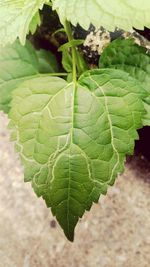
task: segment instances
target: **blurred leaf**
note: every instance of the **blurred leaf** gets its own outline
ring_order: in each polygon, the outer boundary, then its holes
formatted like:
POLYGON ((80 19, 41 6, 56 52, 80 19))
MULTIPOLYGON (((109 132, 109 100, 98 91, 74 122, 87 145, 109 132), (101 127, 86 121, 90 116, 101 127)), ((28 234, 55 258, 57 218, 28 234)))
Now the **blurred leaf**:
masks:
POLYGON ((40 73, 49 73, 58 72, 58 68, 59 69, 57 61, 55 56, 49 51, 43 50, 45 49, 39 49, 41 50, 37 50, 36 53, 38 58, 39 64, 39 68, 38 68, 40 73))

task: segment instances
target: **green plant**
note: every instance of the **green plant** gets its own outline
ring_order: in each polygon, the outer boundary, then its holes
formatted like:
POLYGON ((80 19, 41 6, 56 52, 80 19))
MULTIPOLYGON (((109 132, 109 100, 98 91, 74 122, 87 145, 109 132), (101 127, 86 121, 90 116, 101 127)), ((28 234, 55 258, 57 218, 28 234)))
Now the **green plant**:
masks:
POLYGON ((7 113, 10 119, 11 137, 24 165, 25 181, 31 181, 34 190, 39 198, 41 195, 54 214, 69 240, 73 241, 75 226, 85 210, 89 210, 93 202, 97 202, 101 194, 106 194, 108 186, 113 184, 117 175, 123 171, 124 167, 125 156, 133 153, 135 140, 139 138, 136 130, 145 125, 150 125, 150 91, 149 87, 150 57, 145 48, 135 45, 132 40, 117 40, 107 47, 100 59, 99 68, 90 70, 78 49, 83 40, 74 40, 70 21, 74 26, 78 23, 84 28, 88 28, 90 23, 97 27, 102 26, 113 31, 116 26, 129 31, 133 26, 140 29, 144 26, 150 27, 150 20, 149 16, 150 8, 149 0, 138 1, 122 0, 104 1, 70 0, 55 0, 51 2, 44 0, 9 1, 3 0, 0 4, 0 24, 0 108, 7 113), (35 50, 26 38, 28 31, 33 33, 40 22, 39 9, 43 8, 44 3, 56 9, 69 41, 58 49, 62 52, 62 62, 65 72, 60 73, 58 64, 54 56, 49 52, 35 50))

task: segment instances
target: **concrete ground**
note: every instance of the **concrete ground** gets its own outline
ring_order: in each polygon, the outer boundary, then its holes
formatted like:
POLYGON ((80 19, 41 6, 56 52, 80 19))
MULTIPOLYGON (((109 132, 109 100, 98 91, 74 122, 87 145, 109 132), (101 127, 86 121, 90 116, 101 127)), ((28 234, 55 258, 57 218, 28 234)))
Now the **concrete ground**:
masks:
POLYGON ((9 143, 9 135, 6 129, 7 121, 6 117, 0 113, 0 267, 150 267, 150 183, 146 182, 150 177, 150 172, 142 172, 131 164, 127 164, 125 173, 118 178, 115 186, 109 189, 107 196, 102 196, 98 204, 93 205, 91 211, 87 212, 76 228, 75 242, 72 244, 66 240, 59 226, 56 222, 42 200, 36 197, 29 184, 24 184, 23 179, 23 172, 13 148, 13 144, 9 143))

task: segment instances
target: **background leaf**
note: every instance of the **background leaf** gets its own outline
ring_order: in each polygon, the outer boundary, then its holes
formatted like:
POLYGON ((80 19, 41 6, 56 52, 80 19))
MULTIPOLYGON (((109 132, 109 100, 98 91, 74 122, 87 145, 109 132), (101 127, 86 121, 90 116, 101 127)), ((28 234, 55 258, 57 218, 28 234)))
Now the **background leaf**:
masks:
POLYGON ((37 28, 37 26, 40 26, 41 22, 41 18, 40 17, 39 10, 34 16, 31 21, 29 27, 29 31, 27 32, 32 32, 30 33, 34 34, 37 28))
POLYGON ((115 27, 118 27, 125 30, 129 31, 134 27, 138 29, 143 29, 144 26, 150 27, 150 4, 149 0, 108 0, 102 1, 104 0, 74 0, 70 1, 66 0, 53 0, 53 8, 57 10, 63 23, 66 19, 74 25, 80 24, 83 28, 88 29, 90 23, 97 27, 102 26, 108 30, 114 31, 115 27))
POLYGON ((27 41, 25 46, 21 45, 18 40, 14 44, 7 46, 4 48, 0 47, 0 109, 7 113, 10 108, 10 102, 12 98, 11 92, 21 83, 25 80, 31 79, 34 76, 40 76, 40 73, 51 72, 58 69, 55 58, 51 53, 44 51, 35 51, 31 44, 27 41), (49 64, 48 62, 49 59, 49 64))
POLYGON ((43 50, 45 49, 39 49, 41 50, 36 50, 36 54, 38 58, 39 63, 39 67, 38 68, 40 73, 53 73, 58 72, 59 69, 57 61, 55 56, 49 51, 43 50))
POLYGON ((19 38, 21 43, 25 45, 26 36, 28 33, 30 28, 31 32, 35 31, 36 25, 37 24, 39 24, 39 18, 38 13, 37 13, 40 8, 41 10, 44 4, 45 3, 49 1, 47 0, 20 0, 16 1, 12 0, 0 0, 0 46, 4 46, 15 41, 18 36, 19 38))
POLYGON ((68 73, 72 72, 72 58, 70 52, 68 50, 64 49, 62 52, 62 63, 63 67, 68 73))
POLYGON ((125 71, 129 73, 132 77, 138 80, 147 91, 148 95, 144 100, 144 102, 145 108, 147 112, 144 116, 143 124, 146 125, 150 125, 150 55, 146 48, 140 46, 136 44, 135 43, 133 39, 126 39, 128 40, 121 39, 117 39, 108 45, 104 50, 100 58, 99 63, 99 67, 120 69, 125 71))

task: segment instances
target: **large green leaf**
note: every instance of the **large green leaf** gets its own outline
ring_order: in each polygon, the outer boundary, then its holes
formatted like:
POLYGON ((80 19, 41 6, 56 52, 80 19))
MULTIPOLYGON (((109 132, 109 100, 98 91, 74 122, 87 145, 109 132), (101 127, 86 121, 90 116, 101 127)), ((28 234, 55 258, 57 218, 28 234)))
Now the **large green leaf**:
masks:
POLYGON ((10 108, 11 94, 14 89, 17 88, 18 84, 19 84, 25 80, 32 78, 34 76, 41 75, 38 73, 53 72, 57 69, 57 65, 53 55, 50 54, 45 51, 41 51, 35 52, 35 50, 28 41, 25 46, 20 45, 19 41, 16 41, 15 43, 4 48, 0 47, 0 109, 7 113, 10 108), (49 64, 48 62, 49 59, 49 64))
POLYGON ((114 40, 110 45, 105 48, 100 58, 99 65, 99 67, 120 69, 125 71, 129 73, 132 77, 138 80, 147 91, 148 95, 144 101, 145 108, 147 112, 144 117, 144 122, 143 120, 144 125, 150 125, 150 55, 146 48, 140 46, 136 44, 135 43, 133 39, 129 39, 125 40, 121 39, 114 40))
POLYGON ((39 24, 39 19, 38 10, 43 8, 44 3, 48 2, 48 0, 0 0, 0 45, 4 46, 5 45, 9 43, 13 43, 16 39, 18 36, 19 38, 21 43, 25 45, 25 42, 26 36, 30 29, 32 32, 34 28, 35 31, 36 24, 39 24))
POLYGON ((150 27, 150 1, 148 0, 106 0, 105 1, 101 0, 70 0, 72 1, 64 0, 53 0, 53 8, 57 10, 60 16, 62 23, 66 19, 74 25, 78 23, 84 28, 87 29, 91 22, 94 26, 98 27, 102 26, 107 29, 113 31, 117 27, 121 28, 125 30, 131 30, 133 26, 141 30, 145 26, 150 27))
POLYGON ((89 210, 93 202, 97 202, 101 193, 105 194, 108 186, 113 184, 117 174, 123 171, 124 162, 126 154, 132 154, 134 147, 134 140, 138 138, 136 130, 141 127, 144 108, 141 99, 145 97, 145 92, 142 90, 137 82, 124 72, 116 70, 107 70, 103 69, 86 72, 80 79, 76 86, 74 83, 68 83, 63 79, 55 77, 49 77, 37 78, 24 82, 21 87, 14 91, 12 105, 10 113, 12 133, 12 138, 16 143, 16 148, 20 154, 25 170, 25 181, 31 181, 36 194, 43 197, 57 219, 64 231, 68 239, 72 241, 74 236, 74 229, 79 219, 83 214, 85 210, 89 210))

